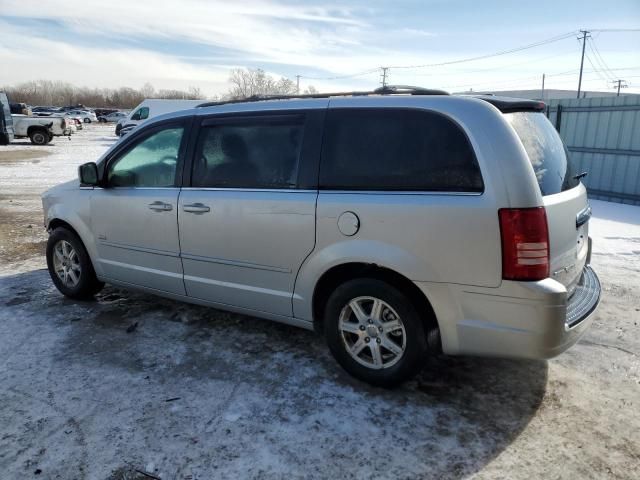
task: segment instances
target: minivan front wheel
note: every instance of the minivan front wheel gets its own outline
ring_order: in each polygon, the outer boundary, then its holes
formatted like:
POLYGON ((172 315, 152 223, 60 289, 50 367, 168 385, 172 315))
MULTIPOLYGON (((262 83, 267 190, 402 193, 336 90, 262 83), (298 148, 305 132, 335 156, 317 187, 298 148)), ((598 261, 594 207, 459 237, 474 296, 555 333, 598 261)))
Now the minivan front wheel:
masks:
POLYGON ((59 227, 52 232, 47 243, 46 255, 48 270, 53 282, 59 291, 66 296, 75 299, 88 299, 101 290, 105 284, 97 279, 89 256, 84 246, 76 234, 64 227, 59 227))
POLYGON ((326 339, 332 353, 340 365, 348 372, 357 378, 378 386, 390 387, 409 379, 420 371, 427 353, 427 343, 423 324, 416 309, 408 297, 390 284, 376 279, 363 278, 349 281, 338 287, 330 296, 325 311, 324 327, 326 339))

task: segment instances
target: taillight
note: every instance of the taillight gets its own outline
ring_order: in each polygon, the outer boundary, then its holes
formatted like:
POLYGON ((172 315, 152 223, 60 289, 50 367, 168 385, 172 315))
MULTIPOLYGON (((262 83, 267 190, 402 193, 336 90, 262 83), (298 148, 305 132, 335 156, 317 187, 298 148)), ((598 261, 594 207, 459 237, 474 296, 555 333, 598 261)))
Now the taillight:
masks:
POLYGON ((549 277, 549 241, 546 214, 544 207, 512 209, 499 209, 499 216, 502 245, 502 267, 503 279, 523 281, 535 281, 549 277))

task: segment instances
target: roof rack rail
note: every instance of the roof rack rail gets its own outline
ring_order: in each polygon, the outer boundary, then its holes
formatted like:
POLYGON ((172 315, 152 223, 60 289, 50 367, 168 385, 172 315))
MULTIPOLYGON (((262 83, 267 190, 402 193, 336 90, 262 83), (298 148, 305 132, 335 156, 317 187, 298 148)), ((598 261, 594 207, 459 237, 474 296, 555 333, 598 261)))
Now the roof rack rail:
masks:
POLYGON ((311 99, 335 97, 358 96, 383 95, 450 95, 446 91, 434 89, 428 89, 420 87, 401 85, 389 85, 370 91, 351 91, 343 92, 321 93, 286 95, 253 95, 247 98, 222 101, 206 102, 196 106, 197 108, 204 107, 218 106, 228 104, 245 103, 261 101, 274 100, 305 99, 311 99))
POLYGON ((405 85, 385 85, 387 86, 380 87, 374 90, 373 93, 378 94, 398 94, 421 95, 449 95, 449 93, 443 90, 435 89, 428 89, 421 87, 405 85))

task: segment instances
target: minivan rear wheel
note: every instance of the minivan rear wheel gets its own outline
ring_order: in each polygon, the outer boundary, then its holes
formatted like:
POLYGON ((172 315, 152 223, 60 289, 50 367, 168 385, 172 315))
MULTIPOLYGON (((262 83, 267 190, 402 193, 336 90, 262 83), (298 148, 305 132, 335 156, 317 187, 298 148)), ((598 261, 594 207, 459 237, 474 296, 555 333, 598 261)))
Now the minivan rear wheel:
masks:
POLYGON ((411 378, 419 372, 423 365, 427 352, 427 345, 424 327, 417 310, 408 297, 390 284, 377 279, 364 278, 351 280, 339 286, 329 297, 325 311, 324 327, 327 343, 334 357, 345 370, 355 377, 371 384, 386 387, 394 386, 411 378))
POLYGON ((59 291, 66 296, 75 299, 89 299, 104 287, 104 283, 98 280, 92 265, 91 260, 81 240, 75 233, 64 227, 58 227, 50 234, 47 244, 46 255, 48 270, 53 282, 59 291))

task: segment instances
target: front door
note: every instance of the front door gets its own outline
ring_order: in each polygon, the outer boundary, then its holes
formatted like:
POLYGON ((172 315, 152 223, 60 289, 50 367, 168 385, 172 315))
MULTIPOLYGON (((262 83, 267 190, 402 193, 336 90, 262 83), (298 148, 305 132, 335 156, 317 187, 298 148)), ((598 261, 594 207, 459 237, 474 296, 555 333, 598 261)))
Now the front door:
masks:
POLYGON ((185 126, 181 123, 171 123, 141 132, 122 150, 109 159, 105 171, 105 188, 96 188, 91 198, 91 223, 96 242, 100 264, 107 280, 115 280, 171 293, 184 294, 177 221, 177 208, 181 170, 185 126))
POLYGON ((312 149, 307 147, 320 132, 304 128, 313 113, 218 119, 213 118, 203 121, 194 150, 191 187, 182 189, 179 202, 178 216, 185 285, 187 295, 217 303, 285 316, 292 316, 292 298, 296 276, 300 266, 315 245, 315 210, 317 190, 301 179, 310 173, 306 167, 314 162, 312 149))

